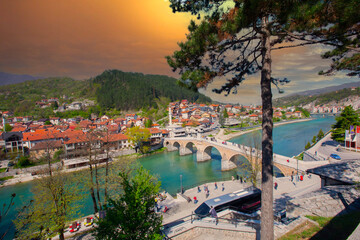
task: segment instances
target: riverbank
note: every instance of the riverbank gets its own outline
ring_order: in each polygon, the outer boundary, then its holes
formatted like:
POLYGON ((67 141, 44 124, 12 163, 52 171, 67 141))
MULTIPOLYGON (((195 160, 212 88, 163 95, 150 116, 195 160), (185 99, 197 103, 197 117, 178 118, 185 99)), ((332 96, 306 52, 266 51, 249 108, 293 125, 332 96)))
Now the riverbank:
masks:
MULTIPOLYGON (((219 132, 215 136, 215 138, 222 140, 229 140, 247 133, 262 129, 261 128, 261 126, 247 130, 243 131, 238 131, 227 134, 223 131, 226 129, 222 128, 221 128, 219 132)), ((306 119, 299 119, 291 121, 282 122, 278 122, 274 123, 274 127, 280 126, 283 125, 295 123, 309 121, 314 119, 312 118, 308 118, 306 119)))
MULTIPOLYGON (((38 174, 40 175, 32 175, 32 173, 28 172, 24 173, 22 173, 14 175, 13 174, 13 178, 6 180, 0 184, 0 188, 8 186, 31 181, 40 178, 44 175, 38 174)), ((133 154, 120 156, 112 159, 117 159, 109 163, 110 165, 115 163, 120 160, 120 159, 125 157, 129 160, 135 160, 145 156, 140 156, 136 153, 133 154)), ((65 169, 61 170, 61 172, 66 173, 79 172, 88 170, 88 166, 85 166, 81 167, 73 168, 69 169, 65 169)), ((105 166, 106 165, 105 161, 104 163, 97 164, 100 168, 105 166)), ((55 170, 58 168, 58 165, 52 164, 52 169, 55 170)), ((160 152, 157 151, 152 154, 156 154, 160 152)), ((45 167, 48 164, 44 164, 45 167)))

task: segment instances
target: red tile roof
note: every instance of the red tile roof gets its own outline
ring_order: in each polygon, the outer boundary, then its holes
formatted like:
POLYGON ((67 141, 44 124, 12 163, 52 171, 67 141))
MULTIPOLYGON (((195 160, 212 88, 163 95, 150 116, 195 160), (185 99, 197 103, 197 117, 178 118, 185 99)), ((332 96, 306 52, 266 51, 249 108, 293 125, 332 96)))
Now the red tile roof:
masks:
POLYGON ((31 148, 31 152, 33 150, 42 150, 46 149, 50 148, 48 149, 61 148, 62 146, 62 141, 60 140, 56 140, 54 141, 46 141, 37 143, 36 145, 31 148))
POLYGON ((128 138, 125 134, 117 133, 119 134, 110 134, 101 138, 102 141, 105 142, 115 142, 125 140, 129 139, 128 138))
POLYGON ((23 141, 37 141, 49 139, 59 138, 60 136, 60 131, 58 130, 40 129, 39 129, 34 132, 24 132, 23 135, 23 141))

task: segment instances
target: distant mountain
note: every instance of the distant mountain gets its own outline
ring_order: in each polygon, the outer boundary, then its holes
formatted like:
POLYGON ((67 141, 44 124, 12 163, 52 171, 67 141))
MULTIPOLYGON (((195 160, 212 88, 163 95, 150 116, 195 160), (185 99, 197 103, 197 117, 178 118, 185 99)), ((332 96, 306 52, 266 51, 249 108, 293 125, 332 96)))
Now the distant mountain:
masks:
POLYGON ((279 98, 273 100, 273 105, 276 106, 311 106, 329 104, 334 104, 336 105, 345 102, 354 97, 360 96, 360 82, 353 83, 349 83, 331 87, 302 92, 279 98))
POLYGON ((0 86, 3 85, 15 84, 23 82, 30 80, 33 80, 40 79, 40 77, 36 77, 34 76, 23 74, 25 75, 14 74, 2 72, 0 72, 0 86))
POLYGON ((142 108, 156 107, 156 99, 163 97, 167 98, 171 101, 186 99, 192 102, 196 102, 207 103, 211 102, 211 99, 202 94, 187 89, 179 86, 177 83, 177 79, 167 76, 161 75, 147 75, 140 73, 134 73, 124 72, 117 70, 107 70, 93 79, 93 85, 97 88, 96 93, 97 100, 101 107, 106 109, 111 108, 115 108, 121 110, 134 110, 142 108))
POLYGON ((337 91, 342 89, 356 87, 360 87, 360 81, 358 82, 352 82, 339 85, 322 88, 311 90, 291 94, 283 98, 299 95, 300 96, 312 96, 327 93, 337 91))

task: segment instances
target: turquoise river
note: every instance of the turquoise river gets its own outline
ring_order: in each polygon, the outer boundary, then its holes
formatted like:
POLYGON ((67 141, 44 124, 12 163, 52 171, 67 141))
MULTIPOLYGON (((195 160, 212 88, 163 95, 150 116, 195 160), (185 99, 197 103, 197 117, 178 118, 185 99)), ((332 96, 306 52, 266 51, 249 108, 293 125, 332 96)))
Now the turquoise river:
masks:
MULTIPOLYGON (((244 174, 241 169, 234 170, 226 172, 221 172, 221 158, 216 150, 212 151, 212 160, 201 163, 196 163, 196 154, 184 156, 179 156, 178 152, 166 152, 141 158, 138 161, 153 174, 157 175, 162 184, 162 188, 172 194, 180 191, 180 175, 182 175, 182 184, 185 189, 199 185, 206 182, 228 180, 237 173, 244 174)), ((275 127, 273 132, 274 148, 275 153, 291 157, 300 153, 303 149, 307 141, 311 141, 312 137, 317 134, 320 129, 327 132, 335 121, 333 116, 321 116, 309 121, 288 124, 275 127)), ((30 189, 34 186, 32 182, 28 182, 0 188, 0 204, 8 203, 11 194, 16 193, 15 203, 9 214, 0 222, 0 233, 4 232, 8 226, 12 224, 11 220, 16 217, 16 208, 20 207, 28 203, 33 194, 30 189)), ((81 212, 81 216, 89 215, 93 213, 92 204, 89 196, 84 202, 81 212)), ((236 143, 248 144, 252 133, 248 133, 236 138, 229 140, 236 143)), ((10 230, 5 239, 12 239, 15 230, 12 225, 10 230)))

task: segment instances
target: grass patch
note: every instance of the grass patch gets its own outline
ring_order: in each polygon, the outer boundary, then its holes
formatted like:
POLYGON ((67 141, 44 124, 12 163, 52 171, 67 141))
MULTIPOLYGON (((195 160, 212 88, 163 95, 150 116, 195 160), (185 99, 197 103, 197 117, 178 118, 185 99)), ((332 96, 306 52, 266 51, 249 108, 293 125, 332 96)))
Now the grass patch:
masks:
POLYGON ((0 168, 0 173, 5 172, 7 168, 0 168))
POLYGON ((313 223, 309 221, 305 221, 307 222, 301 224, 280 238, 279 240, 290 240, 305 239, 309 239, 317 232, 321 229, 320 227, 313 223))
POLYGON ((0 177, 0 182, 8 180, 14 178, 14 176, 9 176, 1 178, 0 177))
POLYGON ((305 216, 308 218, 318 223, 320 225, 318 226, 313 223, 309 222, 304 223, 298 226, 291 231, 280 238, 280 240, 290 240, 303 239, 320 240, 324 239, 329 240, 338 240, 347 239, 357 226, 359 222, 355 220, 360 218, 360 211, 355 211, 346 215, 336 216, 333 218, 329 217, 309 216, 305 216))
POLYGON ((298 160, 303 160, 303 152, 301 153, 297 156, 293 157, 298 160))
POLYGON ((233 133, 240 132, 238 131, 225 129, 224 131, 224 135, 227 135, 233 133))

